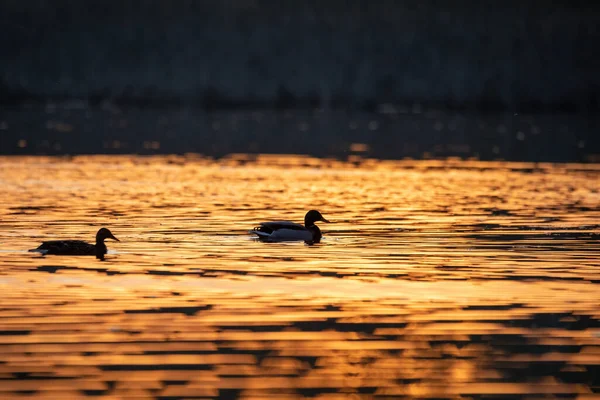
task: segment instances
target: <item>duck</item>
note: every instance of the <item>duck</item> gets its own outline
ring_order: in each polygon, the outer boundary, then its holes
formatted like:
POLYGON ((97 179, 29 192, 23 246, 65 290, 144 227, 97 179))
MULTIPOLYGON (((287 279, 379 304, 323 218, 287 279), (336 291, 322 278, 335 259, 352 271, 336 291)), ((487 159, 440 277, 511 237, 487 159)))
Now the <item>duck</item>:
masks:
POLYGON ((304 220, 304 226, 300 224, 288 221, 283 221, 263 222, 248 233, 257 235, 259 240, 270 242, 291 241, 304 241, 310 244, 319 243, 322 237, 321 231, 315 222, 320 221, 330 224, 330 221, 324 218, 320 212, 316 210, 311 210, 306 213, 304 220))
POLYGON ((96 235, 96 243, 92 244, 79 240, 65 240, 45 241, 40 246, 35 249, 30 249, 29 252, 38 252, 44 255, 48 254, 53 255, 95 255, 97 259, 104 261, 104 257, 107 252, 107 248, 104 242, 105 239, 112 239, 116 241, 121 241, 113 235, 109 229, 102 227, 104 228, 99 229, 96 235))

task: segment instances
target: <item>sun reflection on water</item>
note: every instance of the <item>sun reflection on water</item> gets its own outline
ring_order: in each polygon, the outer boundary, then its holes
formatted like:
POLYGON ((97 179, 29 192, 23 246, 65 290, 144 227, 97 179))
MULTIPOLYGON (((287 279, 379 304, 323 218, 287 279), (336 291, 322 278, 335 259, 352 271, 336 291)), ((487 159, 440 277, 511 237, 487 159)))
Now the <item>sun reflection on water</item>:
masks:
POLYGON ((234 155, 218 160, 191 155, 146 157, 132 156, 24 157, 0 158, 0 291, 0 398, 21 396, 178 398, 193 397, 247 398, 447 398, 596 396, 600 358, 599 258, 600 219, 599 166, 460 161, 379 161, 355 156, 350 162, 295 156, 234 155), (260 221, 285 219, 301 222, 307 209, 319 209, 332 224, 322 224, 323 242, 313 246, 297 243, 267 244, 253 240, 247 232, 260 221), (122 242, 108 242, 109 253, 104 263, 89 257, 41 257, 25 251, 45 240, 68 238, 92 241, 99 226, 107 226, 122 242))

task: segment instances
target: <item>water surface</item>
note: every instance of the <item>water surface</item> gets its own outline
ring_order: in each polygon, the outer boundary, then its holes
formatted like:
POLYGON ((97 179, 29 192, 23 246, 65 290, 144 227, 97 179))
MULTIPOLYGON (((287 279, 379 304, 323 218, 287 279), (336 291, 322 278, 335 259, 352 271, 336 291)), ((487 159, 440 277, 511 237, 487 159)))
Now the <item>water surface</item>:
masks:
POLYGON ((321 399, 362 398, 596 398, 600 391, 600 169, 599 165, 445 161, 392 161, 358 160, 347 162, 299 157, 235 155, 218 161, 192 156, 4 157, 0 166, 0 397, 101 398, 317 398, 321 399), (301 243, 267 244, 253 240, 246 232, 262 220, 287 219, 299 222, 309 208, 319 209, 333 223, 321 225, 325 240, 314 247, 301 243), (104 263, 90 257, 43 257, 25 251, 45 240, 68 238, 91 240, 100 226, 108 226, 121 242, 107 242, 110 252, 104 263))

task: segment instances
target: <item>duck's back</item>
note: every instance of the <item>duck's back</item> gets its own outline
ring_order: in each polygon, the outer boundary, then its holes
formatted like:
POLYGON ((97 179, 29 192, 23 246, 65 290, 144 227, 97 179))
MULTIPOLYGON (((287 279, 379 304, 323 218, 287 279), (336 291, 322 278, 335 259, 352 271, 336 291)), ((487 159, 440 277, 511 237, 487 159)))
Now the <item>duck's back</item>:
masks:
POLYGON ((305 231, 307 229, 303 225, 299 224, 289 221, 273 221, 269 222, 262 222, 259 227, 272 232, 279 230, 285 229, 301 231, 305 231))
POLYGON ((59 240, 55 241, 45 241, 37 248, 29 251, 36 251, 44 254, 67 255, 94 255, 96 252, 96 247, 92 244, 78 240, 59 240))

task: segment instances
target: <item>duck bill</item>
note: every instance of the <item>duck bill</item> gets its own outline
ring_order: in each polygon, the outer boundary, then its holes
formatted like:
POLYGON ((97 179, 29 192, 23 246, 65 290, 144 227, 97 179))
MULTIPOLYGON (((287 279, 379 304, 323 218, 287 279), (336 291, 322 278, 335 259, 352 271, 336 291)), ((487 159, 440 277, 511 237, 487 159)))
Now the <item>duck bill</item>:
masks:
POLYGON ((113 235, 111 235, 110 238, 116 241, 121 241, 113 235))
POLYGON ((330 223, 330 221, 324 218, 322 218, 321 221, 326 223, 330 223))

